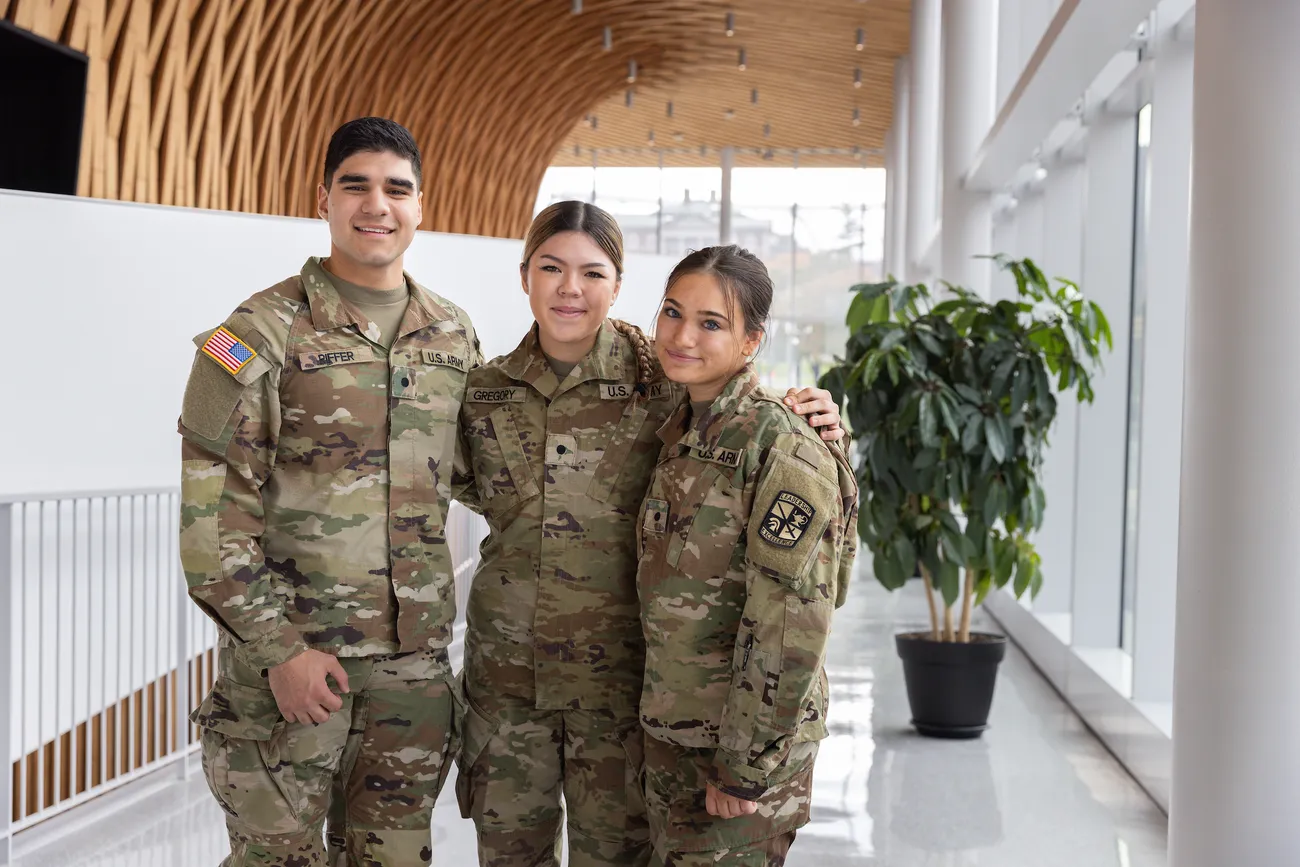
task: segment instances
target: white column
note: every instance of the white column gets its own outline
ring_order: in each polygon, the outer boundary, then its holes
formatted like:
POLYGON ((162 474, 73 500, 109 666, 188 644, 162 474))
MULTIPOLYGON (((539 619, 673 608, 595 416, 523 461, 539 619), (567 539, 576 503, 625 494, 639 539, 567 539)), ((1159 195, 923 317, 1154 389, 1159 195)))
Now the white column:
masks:
POLYGON ((997 83, 995 105, 999 108, 1004 105, 1025 66, 1024 59, 1020 53, 1021 6, 1024 0, 998 0, 997 83))
POLYGON ((725 146, 721 152, 721 183, 719 229, 720 245, 726 245, 731 243, 732 202, 732 172, 734 161, 734 150, 732 146, 725 146))
POLYGON ((893 216, 897 206, 896 182, 897 178, 897 164, 896 126, 892 125, 885 134, 884 149, 884 165, 886 173, 884 212, 884 227, 882 261, 882 276, 887 276, 895 271, 893 256, 894 223, 893 216))
POLYGON ((988 299, 990 290, 990 261, 973 257, 990 254, 992 225, 991 194, 965 189, 964 179, 976 152, 991 127, 993 117, 997 4, 988 0, 943 0, 941 36, 943 63, 943 146, 942 251, 939 277, 972 290, 988 299))
POLYGON ((906 56, 895 60, 893 97, 894 101, 893 130, 894 138, 894 165, 893 202, 889 219, 893 229, 892 233, 891 272, 901 282, 907 282, 910 272, 908 267, 907 252, 909 200, 910 116, 910 61, 906 56))
POLYGON ((1172 695, 1173 665, 1174 599, 1177 593, 1179 479, 1181 462, 1186 301, 1188 282, 1188 233, 1192 122, 1192 45, 1164 39, 1155 48, 1151 111, 1149 233, 1147 237, 1146 299, 1142 317, 1132 327, 1142 329, 1144 347, 1141 398, 1140 464, 1138 474, 1137 540, 1134 611, 1134 701, 1169 703, 1172 695))
POLYGON ((1079 407, 1078 438, 1078 474, 1075 511, 1076 533, 1073 598, 1072 638, 1075 646, 1115 649, 1120 643, 1129 381, 1130 319, 1132 292, 1133 210, 1135 189, 1136 117, 1128 115, 1101 115, 1088 130, 1082 286, 1085 296, 1101 305, 1112 328, 1114 349, 1104 356, 1102 369, 1093 376, 1094 403, 1079 407))
POLYGON ((939 145, 940 45, 941 18, 939 0, 912 0, 911 25, 908 187, 907 263, 910 279, 918 279, 921 275, 913 272, 926 252, 936 230, 937 168, 937 150, 939 145))
POLYGON ((1293 350, 1300 303, 1293 276, 1300 221, 1295 142, 1300 122, 1300 59, 1293 40, 1300 31, 1300 5, 1291 0, 1200 0, 1196 23, 1191 242, 1178 581, 1170 863, 1182 867, 1259 867, 1295 863, 1300 839, 1294 808, 1300 799, 1300 686, 1294 665, 1300 657, 1300 511, 1295 503, 1300 484, 1300 416, 1293 350))

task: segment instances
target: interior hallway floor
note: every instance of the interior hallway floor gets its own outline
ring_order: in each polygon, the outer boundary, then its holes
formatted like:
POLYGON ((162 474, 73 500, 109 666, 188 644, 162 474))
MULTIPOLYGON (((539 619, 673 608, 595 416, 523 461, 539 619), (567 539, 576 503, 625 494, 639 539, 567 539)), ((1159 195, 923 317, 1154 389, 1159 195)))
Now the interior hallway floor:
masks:
MULTIPOLYGON (((906 695, 892 637, 895 632, 925 627, 925 603, 917 585, 889 596, 867 575, 860 575, 849 602, 836 616, 829 656, 831 737, 824 742, 817 765, 812 823, 800 832, 787 867, 1161 867, 1166 864, 1166 818, 1013 646, 1002 667, 989 730, 980 741, 946 742, 920 738, 910 729, 906 695)), ((222 816, 199 774, 184 782, 148 781, 113 798, 134 797, 128 808, 104 816, 91 805, 18 836, 16 867, 216 867, 226 852, 222 816)), ((435 865, 475 865, 473 825, 459 818, 450 782, 435 811, 432 834, 435 865)))

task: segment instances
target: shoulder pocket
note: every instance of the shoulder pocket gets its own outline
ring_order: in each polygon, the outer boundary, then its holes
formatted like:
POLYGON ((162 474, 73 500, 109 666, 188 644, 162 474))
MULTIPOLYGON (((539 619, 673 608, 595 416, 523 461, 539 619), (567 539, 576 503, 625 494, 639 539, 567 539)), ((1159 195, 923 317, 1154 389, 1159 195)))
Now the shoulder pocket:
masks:
POLYGON ((474 470, 479 483, 484 507, 496 512, 509 508, 515 504, 538 495, 539 490, 527 460, 522 441, 509 405, 494 407, 485 417, 478 420, 479 429, 475 438, 482 451, 474 455, 474 470))
POLYGON ((794 589, 803 581, 829 522, 839 507, 839 488, 829 480, 817 474, 803 462, 775 450, 769 454, 766 472, 755 496, 748 526, 747 560, 763 573, 794 589))
POLYGON ((645 401, 628 400, 617 427, 608 435, 603 454, 594 472, 588 491, 589 496, 601 502, 618 501, 630 501, 629 509, 641 500, 645 492, 645 483, 649 475, 649 467, 642 473, 632 472, 629 464, 636 459, 635 450, 649 416, 645 401), (626 491, 630 483, 636 490, 626 491))

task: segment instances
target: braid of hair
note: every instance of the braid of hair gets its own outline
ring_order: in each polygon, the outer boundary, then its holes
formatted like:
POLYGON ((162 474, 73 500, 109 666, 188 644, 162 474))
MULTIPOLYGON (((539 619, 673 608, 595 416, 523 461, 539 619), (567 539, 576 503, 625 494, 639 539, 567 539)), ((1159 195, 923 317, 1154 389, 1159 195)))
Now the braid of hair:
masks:
POLYGON ((662 377, 662 372, 649 340, 637 326, 622 320, 611 320, 613 327, 629 341, 636 355, 638 367, 638 375, 636 389, 638 396, 643 397, 648 394, 647 384, 662 377))

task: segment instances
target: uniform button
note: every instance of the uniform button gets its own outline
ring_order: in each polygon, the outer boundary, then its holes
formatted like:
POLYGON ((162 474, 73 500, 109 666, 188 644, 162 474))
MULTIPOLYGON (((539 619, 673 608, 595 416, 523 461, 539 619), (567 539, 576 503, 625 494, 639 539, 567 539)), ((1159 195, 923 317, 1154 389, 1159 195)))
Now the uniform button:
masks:
POLYGON ((401 381, 401 385, 404 387, 408 387, 410 383, 409 379, 404 377, 401 381))
POLYGON ((565 454, 567 450, 566 446, 562 445, 557 445, 557 454, 561 455, 565 454))

